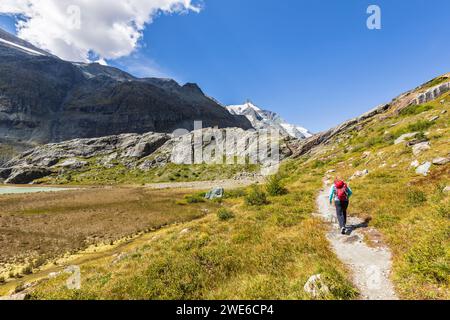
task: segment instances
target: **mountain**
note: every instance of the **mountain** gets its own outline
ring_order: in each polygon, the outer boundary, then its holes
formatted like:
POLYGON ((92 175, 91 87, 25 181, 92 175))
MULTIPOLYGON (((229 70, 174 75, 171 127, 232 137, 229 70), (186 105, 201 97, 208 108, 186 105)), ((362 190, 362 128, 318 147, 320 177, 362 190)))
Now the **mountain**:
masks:
POLYGON ((192 83, 180 85, 175 80, 151 78, 137 78, 118 69, 97 64, 75 63, 62 60, 0 29, 0 142, 11 144, 25 143, 30 145, 64 141, 76 138, 89 138, 128 133, 142 134, 150 131, 154 132, 169 133, 177 129, 194 130, 194 121, 202 119, 204 127, 236 127, 244 129, 252 128, 251 124, 245 117, 232 115, 211 98, 207 97, 197 85, 192 83))
POLYGON ((284 135, 299 139, 305 139, 311 137, 312 133, 308 130, 302 127, 294 125, 288 123, 284 120, 277 114, 273 112, 261 109, 249 101, 242 105, 231 105, 226 107, 229 112, 234 115, 246 116, 247 118, 252 124, 256 129, 275 129, 280 130, 284 135))

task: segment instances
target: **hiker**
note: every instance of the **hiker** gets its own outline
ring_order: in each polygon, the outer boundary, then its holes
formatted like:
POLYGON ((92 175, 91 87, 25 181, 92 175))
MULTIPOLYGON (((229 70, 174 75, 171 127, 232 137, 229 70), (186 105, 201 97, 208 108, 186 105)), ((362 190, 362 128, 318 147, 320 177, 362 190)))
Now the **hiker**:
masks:
POLYGON ((343 235, 347 233, 347 211, 349 204, 349 200, 353 193, 350 187, 340 178, 336 178, 334 185, 331 187, 329 199, 331 205, 334 199, 336 208, 337 216, 339 223, 340 230, 343 235))

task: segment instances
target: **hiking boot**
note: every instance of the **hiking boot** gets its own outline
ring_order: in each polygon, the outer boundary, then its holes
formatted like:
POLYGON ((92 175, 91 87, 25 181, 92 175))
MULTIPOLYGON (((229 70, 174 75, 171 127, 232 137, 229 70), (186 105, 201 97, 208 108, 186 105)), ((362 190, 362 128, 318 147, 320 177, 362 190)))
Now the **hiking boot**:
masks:
POLYGON ((345 227, 341 229, 341 234, 344 235, 348 232, 347 231, 345 227))

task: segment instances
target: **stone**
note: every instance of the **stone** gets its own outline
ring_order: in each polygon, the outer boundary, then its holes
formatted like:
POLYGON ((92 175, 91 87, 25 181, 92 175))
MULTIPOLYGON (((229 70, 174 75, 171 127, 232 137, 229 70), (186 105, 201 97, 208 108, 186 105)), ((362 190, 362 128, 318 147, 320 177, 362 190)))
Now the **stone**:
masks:
POLYGON ((409 133, 401 135, 400 137, 396 139, 394 143, 397 145, 403 143, 408 139, 413 138, 419 133, 417 132, 412 132, 414 133, 409 133))
POLYGON ((48 274, 48 278, 51 279, 53 279, 57 277, 62 273, 59 272, 52 272, 48 274))
POLYGON ((365 159, 369 157, 371 156, 369 155, 373 154, 369 151, 367 151, 362 154, 362 158, 365 159))
POLYGON ((412 162, 410 166, 411 167, 416 168, 420 166, 420 164, 418 160, 416 160, 412 162))
POLYGON ((447 113, 447 110, 444 110, 442 111, 441 112, 442 115, 447 113))
POLYGON ((445 165, 450 162, 450 158, 439 157, 439 158, 432 159, 434 160, 431 162, 435 165, 445 165))
POLYGON ((427 162, 423 164, 416 168, 416 173, 422 175, 427 176, 430 170, 432 164, 430 163, 432 162, 427 162))
POLYGON ((114 265, 115 265, 128 258, 129 256, 129 254, 122 252, 122 253, 115 255, 115 257, 111 264, 114 265))
POLYGON ((8 296, 0 297, 0 301, 23 301, 28 299, 29 298, 29 294, 27 293, 16 293, 18 294, 13 294, 8 296))
POLYGON ((416 156, 420 155, 421 153, 431 149, 430 143, 428 142, 422 142, 413 146, 413 154, 416 156))
POLYGON ((304 286, 304 291, 308 294, 313 298, 321 298, 325 297, 330 294, 330 290, 329 288, 324 282, 321 274, 319 274, 311 276, 304 286))
POLYGON ((89 163, 86 161, 79 160, 75 158, 71 158, 66 160, 61 163, 56 165, 55 167, 65 168, 69 169, 76 170, 80 169, 84 167, 89 163))
POLYGON ((443 190, 444 193, 450 193, 450 186, 446 186, 443 190))
POLYGON ((188 228, 184 229, 180 232, 180 235, 182 235, 186 234, 190 232, 190 229, 188 228))
POLYGON ((360 171, 355 172, 353 176, 349 179, 351 180, 354 180, 356 178, 360 178, 365 176, 369 174, 369 170, 365 169, 366 170, 360 171))
POLYGON ((434 122, 438 120, 440 117, 441 116, 435 116, 429 119, 430 122, 434 122))

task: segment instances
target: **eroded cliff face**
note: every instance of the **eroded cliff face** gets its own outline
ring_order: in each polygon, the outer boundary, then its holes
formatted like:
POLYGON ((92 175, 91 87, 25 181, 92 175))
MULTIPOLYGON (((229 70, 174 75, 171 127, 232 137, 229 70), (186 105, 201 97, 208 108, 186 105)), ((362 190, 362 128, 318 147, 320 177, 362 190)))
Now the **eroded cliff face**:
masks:
POLYGON ((138 79, 118 69, 94 64, 71 63, 38 51, 21 40, 2 32, 0 36, 9 39, 0 43, 0 143, 37 143, 41 144, 64 141, 77 138, 88 138, 127 133, 159 132, 168 133, 180 128, 194 130, 194 121, 201 120, 204 127, 237 127, 245 129, 253 128, 245 117, 233 116, 217 103, 203 94, 200 88, 194 84, 180 85, 172 80, 150 78, 146 79, 138 79))

